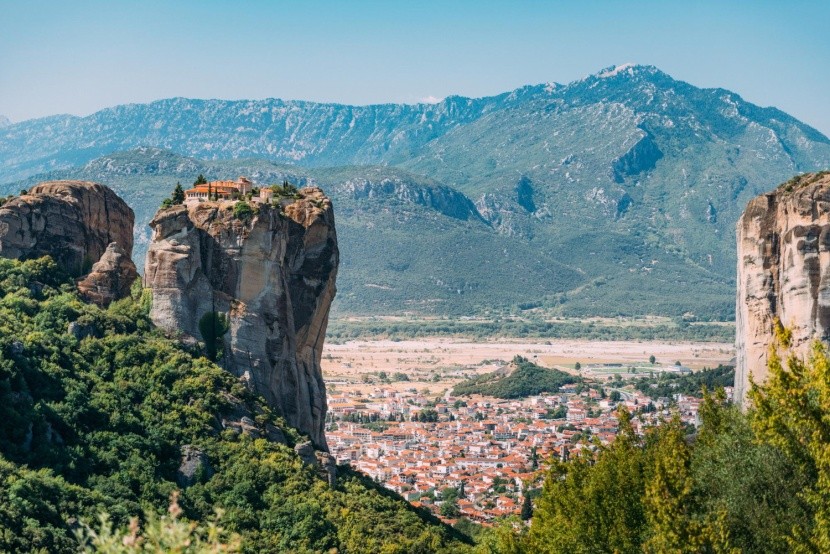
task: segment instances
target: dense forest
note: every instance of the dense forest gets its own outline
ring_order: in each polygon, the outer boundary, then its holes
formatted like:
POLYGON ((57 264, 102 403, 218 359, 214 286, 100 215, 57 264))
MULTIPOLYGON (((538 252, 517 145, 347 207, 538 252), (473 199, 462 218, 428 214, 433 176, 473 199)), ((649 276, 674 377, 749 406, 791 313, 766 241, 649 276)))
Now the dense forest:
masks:
POLYGON ((78 552, 82 535, 90 550, 115 552, 147 544, 163 544, 161 551, 173 551, 170 541, 179 536, 180 552, 199 552, 202 544, 237 546, 246 552, 419 552, 456 551, 467 538, 348 468, 340 468, 337 484, 332 486, 294 452, 293 445, 304 439, 273 414, 234 377, 201 355, 165 338, 148 320, 149 296, 138 287, 132 297, 112 304, 106 311, 80 301, 71 280, 48 258, 20 262, 0 259, 0 427, 0 552, 78 552), (180 467, 183 451, 198 452, 198 469, 183 482, 180 467), (225 423, 246 418, 251 429, 225 423), (101 514, 108 514, 108 524, 99 524, 101 514), (154 533, 168 537, 157 542, 154 533))

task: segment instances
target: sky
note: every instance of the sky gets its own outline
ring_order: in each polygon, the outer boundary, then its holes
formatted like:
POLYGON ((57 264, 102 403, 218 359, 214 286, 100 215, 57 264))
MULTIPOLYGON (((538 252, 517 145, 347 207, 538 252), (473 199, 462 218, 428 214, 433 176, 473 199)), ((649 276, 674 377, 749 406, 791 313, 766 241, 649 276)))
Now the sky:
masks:
POLYGON ((15 121, 62 113, 86 115, 108 106, 174 97, 241 99, 281 98, 356 104, 432 101, 449 95, 486 96, 541 82, 568 83, 609 66, 629 62, 654 65, 678 79, 703 87, 724 87, 761 106, 776 106, 830 136, 830 32, 830 0, 748 1, 509 1, 313 1, 197 0, 157 1, 84 1, 0 0, 0 113, 15 121))

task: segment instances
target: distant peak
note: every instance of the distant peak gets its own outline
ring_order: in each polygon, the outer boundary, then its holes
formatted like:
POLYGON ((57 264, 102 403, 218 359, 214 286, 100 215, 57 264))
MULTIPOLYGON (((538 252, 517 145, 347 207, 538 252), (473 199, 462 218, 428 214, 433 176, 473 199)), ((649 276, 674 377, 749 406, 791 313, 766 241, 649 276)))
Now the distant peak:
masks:
POLYGON ((625 63, 623 64, 609 67, 602 70, 595 75, 599 78, 606 78, 613 77, 621 73, 627 73, 633 76, 635 68, 638 66, 633 63, 625 63))
POLYGON ((588 77, 589 78, 605 79, 623 75, 627 76, 644 75, 652 75, 662 73, 659 69, 651 65, 643 65, 632 63, 626 63, 607 67, 588 77))
POLYGON ((9 118, 5 116, 1 115, 0 116, 0 128, 5 127, 11 125, 11 122, 9 118))

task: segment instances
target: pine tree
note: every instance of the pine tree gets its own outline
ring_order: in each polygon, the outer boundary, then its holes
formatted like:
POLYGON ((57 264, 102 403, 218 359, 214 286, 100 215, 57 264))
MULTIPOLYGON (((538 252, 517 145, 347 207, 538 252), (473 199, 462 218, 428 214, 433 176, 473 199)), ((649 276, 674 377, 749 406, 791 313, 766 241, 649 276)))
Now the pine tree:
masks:
POLYGON ((172 194, 171 199, 173 204, 181 204, 185 201, 185 196, 184 191, 179 181, 176 185, 172 194))
POLYGON ((804 521, 789 538, 793 552, 830 552, 830 416, 830 360, 825 346, 818 341, 814 343, 810 357, 806 362, 792 354, 788 356, 786 370, 777 349, 790 347, 791 333, 777 323, 776 343, 771 349, 768 365, 769 375, 766 385, 751 384, 750 399, 756 411, 753 423, 756 433, 761 439, 778 448, 795 467, 808 478, 809 484, 803 495, 813 512, 812 521, 804 521))
POLYGON ((644 500, 649 537, 643 545, 643 551, 647 554, 691 554, 701 552, 730 554, 738 551, 731 547, 723 513, 716 513, 703 517, 695 514, 694 484, 691 469, 691 450, 685 440, 684 427, 676 413, 671 421, 662 425, 656 433, 652 456, 651 477, 646 485, 644 500))
POLYGON ((645 529, 645 519, 643 505, 645 456, 640 442, 631 424, 631 418, 627 411, 621 409, 616 413, 619 420, 619 432, 614 442, 602 450, 597 459, 585 449, 566 462, 554 461, 534 509, 533 520, 527 539, 527 551, 543 553, 576 552, 596 552, 596 545, 603 545, 607 552, 638 552, 645 529))
POLYGON ((526 491, 523 497, 521 512, 521 518, 523 521, 527 521, 531 519, 533 514, 533 510, 532 503, 531 499, 529 495, 526 491))
POLYGON ((195 181, 194 182, 194 186, 202 184, 207 184, 207 181, 203 174, 199 174, 195 181))

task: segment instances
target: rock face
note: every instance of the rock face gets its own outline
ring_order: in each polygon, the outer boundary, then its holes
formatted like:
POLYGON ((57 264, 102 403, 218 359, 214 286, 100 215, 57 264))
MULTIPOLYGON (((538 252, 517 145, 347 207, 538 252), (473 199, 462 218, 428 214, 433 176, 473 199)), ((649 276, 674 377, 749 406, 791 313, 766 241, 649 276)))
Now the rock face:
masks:
POLYGON ((112 301, 129 296, 131 286, 137 277, 136 267, 129 255, 118 243, 113 242, 109 244, 103 256, 93 265, 89 274, 77 283, 78 289, 84 299, 102 306, 108 306, 112 301))
POLYGON ((806 355, 814 338, 827 341, 830 336, 830 172, 803 175, 782 185, 776 190, 752 199, 737 224, 738 270, 737 280, 736 329, 737 358, 735 398, 744 402, 748 390, 750 375, 756 383, 766 379, 768 349, 773 339, 776 320, 792 331, 792 350, 799 355, 806 355))
POLYGON ((181 448, 181 460, 176 479, 179 486, 186 488, 197 483, 202 479, 206 479, 213 475, 214 471, 206 454, 200 449, 192 445, 186 445, 181 448))
POLYGON ((152 320, 162 329, 204 341, 199 326, 200 320, 212 312, 228 315, 228 332, 221 337, 223 354, 218 363, 244 380, 293 426, 309 436, 317 449, 326 450, 324 431, 326 399, 320 361, 330 306, 336 291, 335 284, 339 255, 331 203, 319 188, 303 188, 294 202, 283 201, 283 206, 260 206, 257 213, 244 220, 235 217, 233 202, 207 202, 176 206, 159 212, 151 223, 153 234, 145 264, 145 283, 153 292, 152 320))
POLYGON ((0 209, 0 257, 23 259, 49 255, 73 276, 80 276, 88 272, 94 263, 102 257, 111 243, 117 243, 129 259, 132 253, 134 216, 132 209, 110 189, 100 184, 82 181, 52 181, 41 183, 31 188, 28 192, 5 203, 0 209))

